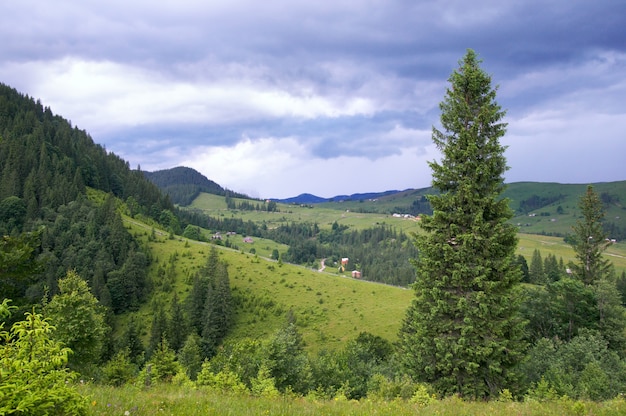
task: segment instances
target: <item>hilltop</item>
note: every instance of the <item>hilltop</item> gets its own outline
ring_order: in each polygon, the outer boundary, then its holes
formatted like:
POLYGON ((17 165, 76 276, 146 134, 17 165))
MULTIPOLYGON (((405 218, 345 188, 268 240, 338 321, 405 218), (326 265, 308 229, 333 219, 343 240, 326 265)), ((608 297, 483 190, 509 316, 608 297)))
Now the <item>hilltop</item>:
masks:
POLYGON ((146 178, 160 188, 163 192, 169 196, 173 203, 185 206, 189 205, 201 192, 224 196, 229 194, 233 196, 247 198, 247 195, 236 193, 224 188, 195 170, 191 168, 181 166, 152 172, 144 171, 143 173, 146 178))

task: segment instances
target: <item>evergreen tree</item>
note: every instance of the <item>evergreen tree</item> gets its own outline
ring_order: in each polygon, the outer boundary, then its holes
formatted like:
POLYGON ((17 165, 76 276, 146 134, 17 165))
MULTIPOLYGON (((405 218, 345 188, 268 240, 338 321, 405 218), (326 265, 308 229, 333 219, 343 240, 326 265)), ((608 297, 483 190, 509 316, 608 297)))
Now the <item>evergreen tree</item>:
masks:
POLYGON ((527 262, 524 256, 520 254, 520 255, 517 256, 517 262, 520 268, 522 275, 522 282, 528 283, 530 282, 530 278, 529 267, 527 262))
POLYGON ((79 394, 74 385, 75 374, 66 367, 71 350, 55 339, 54 335, 55 327, 40 314, 26 313, 23 320, 15 323, 9 328, 4 328, 4 320, 8 318, 13 308, 6 298, 0 305, 0 414, 5 415, 21 414, 26 415, 44 415, 49 414, 70 415, 88 415, 87 399, 79 394))
POLYGON ((125 350, 128 352, 128 356, 132 363, 139 365, 143 364, 143 360, 145 351, 144 345, 141 339, 140 328, 135 318, 131 316, 126 324, 125 329, 120 340, 119 351, 125 350))
POLYGON ((202 363, 202 352, 200 346, 200 339, 198 335, 194 333, 188 334, 188 336, 178 355, 178 359, 190 380, 195 381, 199 372, 201 371, 202 363))
POLYGON ((433 128, 433 140, 443 156, 441 163, 431 162, 433 185, 441 194, 428 196, 434 215, 422 217, 421 226, 424 231, 413 238, 420 255, 414 262, 418 275, 414 287, 416 296, 408 310, 400 334, 403 364, 414 379, 431 383, 441 395, 459 394, 466 397, 485 398, 496 397, 511 379, 510 369, 521 359, 523 325, 518 313, 521 272, 513 254, 517 244, 516 228, 507 222, 513 215, 507 200, 500 197, 504 188, 503 175, 507 168, 502 145, 498 141, 505 133, 504 112, 495 101, 496 90, 491 88, 491 78, 479 67, 480 61, 473 50, 469 50, 450 78, 451 85, 440 107, 443 132, 433 128))
POLYGON ((270 341, 267 347, 266 364, 278 390, 284 392, 290 389, 295 392, 303 394, 308 390, 311 377, 311 370, 306 353, 304 351, 304 342, 300 333, 296 327, 292 312, 289 311, 287 319, 284 325, 274 336, 270 341))
POLYGON ((621 301, 623 305, 626 305, 626 271, 622 271, 622 272, 619 278, 617 279, 616 284, 617 289, 621 296, 621 301))
POLYGON ((588 186, 586 192, 580 199, 579 205, 582 215, 582 220, 578 220, 573 229, 574 233, 573 246, 578 262, 571 267, 574 275, 586 284, 591 284, 608 275, 612 266, 610 262, 602 257, 602 253, 610 243, 607 240, 607 236, 603 229, 604 212, 602 203, 599 197, 594 191, 592 186, 588 186))
POLYGON ((181 305, 178 301, 178 298, 175 292, 171 305, 167 335, 167 337, 172 349, 177 353, 183 345, 187 336, 187 329, 186 320, 181 305))
MULTIPOLYGON (((167 331, 167 318, 163 306, 159 301, 155 301, 153 305, 153 318, 152 322, 148 348, 148 356, 150 357, 163 341, 165 338, 167 331)), ((169 349, 169 343, 168 346, 169 349)))
POLYGON ((186 303, 185 305, 191 329, 197 334, 200 335, 202 331, 202 322, 204 307, 206 302, 207 288, 207 283, 205 278, 198 274, 196 274, 193 279, 192 283, 192 287, 190 292, 186 299, 186 303))
POLYGON ((549 282, 553 282, 559 280, 561 277, 561 269, 559 268, 559 264, 554 254, 549 254, 544 260, 544 267, 543 267, 545 279, 549 282))
POLYGON ((530 282, 534 284, 546 284, 544 270, 544 266, 540 251, 538 249, 534 249, 529 270, 529 274, 530 282))

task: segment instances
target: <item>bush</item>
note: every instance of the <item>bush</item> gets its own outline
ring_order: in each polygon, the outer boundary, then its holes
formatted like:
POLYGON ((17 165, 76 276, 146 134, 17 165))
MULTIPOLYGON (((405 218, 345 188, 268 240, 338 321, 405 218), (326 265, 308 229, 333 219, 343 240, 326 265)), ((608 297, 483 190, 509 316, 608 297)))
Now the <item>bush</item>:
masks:
MULTIPOLYGON (((40 314, 25 313, 25 319, 14 324, 9 331, 4 330, 4 324, 0 324, 0 414, 12 414, 85 415, 87 411, 87 400, 76 391, 73 385, 76 375, 67 368, 68 355, 72 352, 51 337, 55 329, 40 314)), ((9 302, 6 298, 0 306, 0 319, 9 317, 11 309, 9 302)))
POLYGON ((199 386, 205 386, 217 390, 227 392, 243 392, 247 391, 246 386, 241 382, 236 374, 228 370, 223 370, 217 373, 211 371, 209 363, 205 361, 202 366, 202 370, 198 375, 196 383, 199 386))
POLYGON ((132 380, 137 375, 138 371, 137 366, 131 362, 129 355, 130 355, 129 350, 130 349, 126 348, 119 352, 103 367, 102 371, 103 383, 115 386, 120 386, 132 380))

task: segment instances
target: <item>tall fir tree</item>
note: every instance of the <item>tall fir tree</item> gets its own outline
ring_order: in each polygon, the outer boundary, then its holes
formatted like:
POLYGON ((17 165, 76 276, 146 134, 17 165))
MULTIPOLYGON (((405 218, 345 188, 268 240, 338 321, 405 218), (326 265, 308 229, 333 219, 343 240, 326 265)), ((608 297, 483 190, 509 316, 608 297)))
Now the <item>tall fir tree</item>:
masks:
POLYGON ((524 346, 522 339, 523 323, 519 316, 519 292, 521 273, 514 254, 517 243, 516 229, 508 221, 513 215, 507 200, 500 196, 504 188, 503 175, 507 168, 503 147, 498 140, 505 134, 506 124, 502 122, 505 113, 495 101, 496 89, 491 87, 491 79, 480 67, 480 61, 474 51, 469 49, 449 79, 451 84, 440 107, 443 132, 433 127, 433 140, 442 154, 441 163, 431 162, 433 185, 441 194, 428 196, 434 212, 432 216, 424 216, 421 222, 422 233, 416 233, 414 243, 420 253, 415 261, 417 279, 414 285, 415 297, 407 312, 400 334, 403 362, 410 375, 416 380, 431 383, 440 395, 458 394, 464 397, 489 398, 497 396, 502 389, 508 387, 512 376, 511 368, 521 359, 524 346))
POLYGON ((175 292, 171 304, 167 332, 167 338, 173 350, 177 352, 181 349, 187 337, 187 328, 186 319, 184 315, 182 304, 178 300, 177 294, 175 292))
POLYGON ((574 241, 573 246, 578 262, 571 265, 574 276, 586 284, 592 284, 609 275, 612 267, 611 262, 601 256, 610 243, 607 240, 607 236, 603 228, 604 211, 602 202, 591 186, 588 186, 585 194, 580 199, 579 206, 582 215, 582 219, 578 220, 573 228, 574 234, 574 241))
POLYGON ((546 284, 544 270, 544 262, 542 259, 541 253, 538 249, 534 249, 530 264, 529 273, 530 283, 537 284, 546 284))

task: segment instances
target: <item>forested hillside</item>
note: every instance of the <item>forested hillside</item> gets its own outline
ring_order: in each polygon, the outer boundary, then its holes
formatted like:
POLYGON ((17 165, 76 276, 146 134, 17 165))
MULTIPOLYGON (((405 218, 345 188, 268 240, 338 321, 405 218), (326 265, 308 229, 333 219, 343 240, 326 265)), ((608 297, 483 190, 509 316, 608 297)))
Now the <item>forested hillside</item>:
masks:
POLYGON ((138 307, 138 303, 144 298, 146 287, 145 271, 150 257, 133 239, 124 227, 115 200, 126 201, 132 215, 143 216, 146 220, 164 223, 174 218, 174 207, 155 185, 146 180, 141 171, 130 169, 128 163, 94 142, 88 134, 61 117, 52 113, 51 109, 5 85, 0 85, 0 232, 4 237, 2 250, 5 254, 19 246, 27 259, 31 269, 25 270, 5 257, 0 280, 2 298, 10 298, 17 304, 39 302, 44 294, 53 295, 57 293, 57 281, 73 268, 87 281, 102 304, 109 306, 117 313, 138 307), (97 202, 88 197, 91 189, 110 196, 97 202))
POLYGON ((173 203, 185 206, 189 205, 201 192, 224 196, 228 194, 234 197, 246 197, 245 195, 239 194, 228 190, 211 180, 210 180, 195 170, 187 167, 177 167, 173 168, 151 172, 143 171, 144 175, 153 183, 169 196, 173 203))

